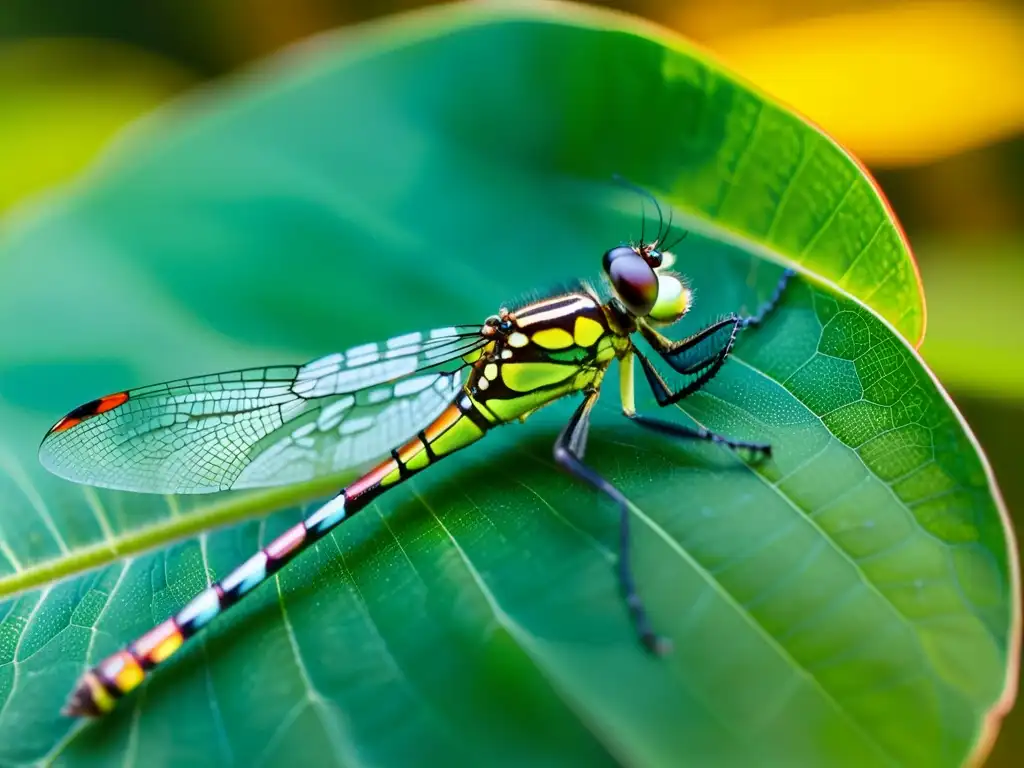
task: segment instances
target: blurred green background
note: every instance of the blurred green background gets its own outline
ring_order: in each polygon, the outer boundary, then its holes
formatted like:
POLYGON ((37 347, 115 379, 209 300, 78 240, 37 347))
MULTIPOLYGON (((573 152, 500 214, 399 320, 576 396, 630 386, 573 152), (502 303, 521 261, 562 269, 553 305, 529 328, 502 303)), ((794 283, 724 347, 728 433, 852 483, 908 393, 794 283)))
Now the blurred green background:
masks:
MULTIPOLYGON (((930 310, 928 332, 922 351, 975 430, 994 467, 1009 508, 1019 526, 1024 500, 1024 476, 1014 470, 1024 426, 1024 336, 1016 313, 1024 289, 1024 7, 981 0, 910 2, 854 0, 624 0, 602 4, 645 16, 695 40, 756 84, 801 111, 851 149, 874 173, 905 228, 919 261, 930 310)), ((76 176, 124 124, 176 94, 240 68, 273 51, 323 30, 422 5, 408 1, 274 0, 151 0, 147 4, 120 0, 6 0, 0 22, 0 212, 5 212, 76 176)), ((1010 714, 989 765, 1020 765, 1024 754, 1024 715, 1010 714)))

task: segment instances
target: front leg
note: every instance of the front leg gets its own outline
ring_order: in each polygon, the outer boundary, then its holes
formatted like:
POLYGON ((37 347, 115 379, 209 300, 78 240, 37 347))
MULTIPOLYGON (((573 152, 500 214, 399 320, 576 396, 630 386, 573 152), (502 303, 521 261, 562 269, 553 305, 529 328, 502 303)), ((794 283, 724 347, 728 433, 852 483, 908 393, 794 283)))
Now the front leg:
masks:
POLYGON ((742 319, 734 314, 678 342, 672 342, 646 323, 640 323, 639 328, 642 335, 668 364, 680 374, 697 377, 676 391, 672 393, 647 359, 638 355, 645 373, 660 405, 664 406, 677 402, 704 387, 719 371, 732 350, 742 319))
POLYGON ((677 391, 672 392, 646 358, 638 355, 649 383, 661 406, 672 404, 703 388, 719 371, 733 349, 738 332, 743 329, 760 325, 777 304, 794 272, 787 268, 782 274, 771 297, 751 316, 731 315, 708 326, 687 338, 677 342, 673 342, 654 329, 648 322, 640 321, 638 327, 644 338, 674 370, 684 375, 697 377, 677 391))
POLYGON ((639 637, 646 648, 657 654, 664 654, 670 650, 671 642, 653 632, 644 605, 636 590, 630 555, 630 512, 627 499, 620 491, 582 461, 585 450, 590 414, 599 394, 597 389, 585 393, 584 399, 559 437, 554 448, 554 460, 573 476, 585 482, 610 497, 618 505, 620 514, 619 557, 618 566, 620 585, 639 637))

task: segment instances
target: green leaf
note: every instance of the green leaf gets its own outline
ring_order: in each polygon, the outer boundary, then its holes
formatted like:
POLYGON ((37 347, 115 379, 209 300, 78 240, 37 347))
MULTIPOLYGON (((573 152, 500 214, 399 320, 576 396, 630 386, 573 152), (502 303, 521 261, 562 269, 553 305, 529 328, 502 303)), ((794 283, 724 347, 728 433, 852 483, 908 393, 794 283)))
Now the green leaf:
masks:
POLYGON ((848 292, 869 300, 912 339, 921 316, 910 261, 870 184, 829 141, 674 41, 619 17, 551 5, 516 12, 480 6, 431 13, 326 39, 212 95, 179 105, 141 128, 76 193, 8 233, 0 265, 0 639, 0 762, 254 763, 302 757, 324 764, 958 765, 992 738, 1016 652, 1016 567, 993 480, 967 428, 910 346, 848 292), (770 293, 780 269, 765 258, 798 260, 807 270, 763 328, 746 333, 719 377, 670 416, 775 446, 773 460, 752 466, 712 446, 679 444, 624 424, 610 386, 596 414, 587 460, 631 497, 637 579, 658 629, 674 639, 675 653, 657 660, 640 651, 616 586, 616 511, 554 468, 550 448, 572 405, 558 404, 424 473, 349 522, 206 631, 106 720, 83 728, 57 714, 82 669, 149 628, 298 518, 325 487, 210 497, 168 498, 90 490, 51 478, 35 462, 37 440, 59 414, 98 394, 182 375, 310 357, 407 331, 480 320, 516 294, 598 272, 601 252, 638 231, 638 200, 606 182, 613 170, 656 189, 695 232, 679 250, 679 264, 697 289, 697 307, 672 335, 683 335, 724 312, 753 309, 770 293), (206 530, 257 512, 289 506, 267 518, 206 530), (793 146, 804 147, 796 178, 786 161, 793 146), (861 253, 845 279, 842 254, 861 253))

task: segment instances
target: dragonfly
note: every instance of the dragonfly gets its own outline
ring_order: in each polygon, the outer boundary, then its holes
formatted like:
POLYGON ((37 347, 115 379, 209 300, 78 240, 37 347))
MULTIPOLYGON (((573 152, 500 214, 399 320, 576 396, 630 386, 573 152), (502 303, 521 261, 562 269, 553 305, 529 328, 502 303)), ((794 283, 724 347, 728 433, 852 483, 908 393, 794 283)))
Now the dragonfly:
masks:
POLYGON ((641 427, 688 441, 707 441, 763 458, 770 455, 771 445, 731 439, 706 429, 637 413, 634 364, 638 363, 659 407, 669 406, 700 390, 718 373, 729 356, 740 331, 760 325, 778 303, 793 272, 784 269, 771 297, 753 315, 729 314, 678 342, 661 332, 685 317, 694 296, 684 276, 670 270, 672 256, 659 206, 658 234, 650 240, 615 246, 602 255, 602 285, 580 282, 551 295, 503 309, 479 323, 405 334, 380 343, 368 343, 300 365, 265 367, 187 378, 106 395, 75 408, 47 431, 39 450, 41 463, 54 474, 79 483, 121 490, 167 494, 195 494, 296 483, 379 460, 375 466, 158 625, 83 674, 62 712, 73 717, 103 716, 191 638, 295 558, 391 488, 479 440, 498 426, 523 421, 538 409, 575 394, 582 399, 554 443, 554 462, 569 474, 608 497, 619 511, 617 574, 624 601, 642 647, 659 655, 671 645, 654 631, 635 584, 630 555, 629 501, 616 487, 584 462, 589 422, 611 362, 618 360, 621 413, 641 427), (671 386, 635 342, 642 338, 682 381, 671 386))

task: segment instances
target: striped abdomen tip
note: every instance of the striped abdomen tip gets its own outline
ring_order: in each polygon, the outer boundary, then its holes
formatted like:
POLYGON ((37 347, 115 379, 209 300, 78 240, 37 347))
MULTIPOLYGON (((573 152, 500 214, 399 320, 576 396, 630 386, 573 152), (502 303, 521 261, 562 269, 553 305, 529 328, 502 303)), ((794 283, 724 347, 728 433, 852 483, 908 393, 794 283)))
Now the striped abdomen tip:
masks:
MULTIPOLYGON (((125 649, 117 652, 105 659, 82 676, 63 710, 65 714, 72 716, 96 717, 106 714, 115 708, 116 700, 141 684, 145 676, 145 672, 139 659, 129 650, 125 649)), ((164 626, 160 624, 151 634, 164 626)))
POLYGON ((106 714, 114 707, 114 700, 93 671, 84 674, 74 689, 61 712, 66 717, 77 717, 96 718, 106 714))

